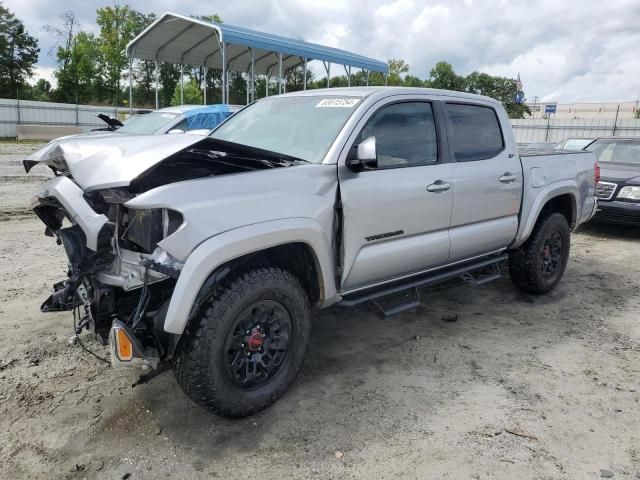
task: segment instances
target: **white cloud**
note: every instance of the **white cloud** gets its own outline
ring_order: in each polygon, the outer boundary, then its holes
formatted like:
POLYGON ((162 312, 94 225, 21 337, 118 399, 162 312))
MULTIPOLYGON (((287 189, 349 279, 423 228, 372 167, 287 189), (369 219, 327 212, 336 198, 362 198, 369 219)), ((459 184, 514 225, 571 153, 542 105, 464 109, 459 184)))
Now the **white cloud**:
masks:
MULTIPOLYGON (((476 70, 513 77, 520 72, 527 96, 564 101, 604 101, 637 99, 640 95, 640 57, 637 53, 640 40, 638 25, 640 6, 639 0, 609 0, 605 7, 600 0, 540 0, 528 1, 506 0, 328 0, 245 0, 238 2, 214 2, 158 0, 151 4, 145 0, 129 0, 129 5, 142 11, 154 10, 158 13, 169 10, 187 14, 218 13, 225 22, 338 47, 380 59, 403 58, 411 65, 411 74, 424 78, 438 60, 448 60, 461 75, 476 70)), ((74 10, 85 28, 95 29, 95 9, 108 1, 65 0, 64 6, 48 0, 22 0, 10 6, 41 41, 41 68, 53 67, 54 59, 46 55, 54 40, 41 28, 46 24, 53 23, 63 10, 74 10)))
POLYGON ((40 79, 44 79, 50 82, 50 83, 54 88, 57 84, 57 81, 54 75, 55 68, 53 67, 41 66, 37 66, 34 70, 34 74, 31 78, 29 83, 34 84, 40 79))

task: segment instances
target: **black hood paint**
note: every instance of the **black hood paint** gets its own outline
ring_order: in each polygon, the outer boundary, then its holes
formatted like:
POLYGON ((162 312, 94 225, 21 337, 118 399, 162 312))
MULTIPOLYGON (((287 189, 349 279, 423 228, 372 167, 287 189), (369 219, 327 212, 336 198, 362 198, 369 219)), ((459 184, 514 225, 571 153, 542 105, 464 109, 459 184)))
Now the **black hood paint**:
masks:
POLYGON ((293 166, 309 163, 303 160, 278 153, 206 137, 200 141, 177 152, 156 164, 132 180, 130 187, 133 192, 138 193, 144 192, 162 185, 211 176, 218 176, 260 170, 293 166))

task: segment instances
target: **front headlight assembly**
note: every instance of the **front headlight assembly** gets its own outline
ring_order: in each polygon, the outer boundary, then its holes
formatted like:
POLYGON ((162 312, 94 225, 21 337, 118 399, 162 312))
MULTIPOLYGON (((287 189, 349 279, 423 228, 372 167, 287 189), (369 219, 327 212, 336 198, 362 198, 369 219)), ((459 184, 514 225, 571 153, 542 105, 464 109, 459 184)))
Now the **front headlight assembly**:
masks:
POLYGON ((145 253, 152 253, 160 241, 172 234, 183 224, 183 217, 179 212, 168 209, 131 209, 123 208, 119 220, 119 240, 122 246, 128 249, 145 253))
POLYGON ((640 186, 624 186, 619 192, 617 196, 618 199, 628 200, 635 201, 640 201, 640 186))

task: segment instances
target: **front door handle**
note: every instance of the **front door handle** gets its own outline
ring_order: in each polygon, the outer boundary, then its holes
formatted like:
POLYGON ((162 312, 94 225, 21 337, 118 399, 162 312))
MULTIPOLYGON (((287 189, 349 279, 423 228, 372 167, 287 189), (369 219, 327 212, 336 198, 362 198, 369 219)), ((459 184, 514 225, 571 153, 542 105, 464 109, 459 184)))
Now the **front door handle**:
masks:
POLYGON ((518 178, 518 176, 513 174, 507 171, 504 175, 499 178, 499 181, 503 183, 510 183, 516 181, 518 178))
POLYGON ((435 193, 441 193, 450 189, 451 187, 451 183, 443 181, 444 180, 438 180, 433 183, 427 186, 426 189, 427 191, 435 193))

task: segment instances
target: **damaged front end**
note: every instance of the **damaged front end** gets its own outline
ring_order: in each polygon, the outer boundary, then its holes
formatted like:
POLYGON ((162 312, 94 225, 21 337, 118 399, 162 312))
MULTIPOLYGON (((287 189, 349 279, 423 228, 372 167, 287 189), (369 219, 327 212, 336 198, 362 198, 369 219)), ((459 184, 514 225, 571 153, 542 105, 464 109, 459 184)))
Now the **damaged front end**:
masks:
POLYGON ((179 229, 183 221, 182 214, 165 208, 153 209, 131 209, 124 205, 135 196, 125 188, 111 188, 84 193, 68 176, 58 176, 44 184, 34 199, 33 210, 46 226, 45 234, 55 237, 64 248, 68 258, 68 278, 54 285, 53 293, 41 306, 43 312, 74 311, 75 333, 88 329, 104 344, 111 344, 111 360, 114 367, 142 367, 155 369, 172 358, 179 336, 165 332, 163 326, 169 300, 182 265, 159 247, 158 243, 179 229))
POLYGON ((211 198, 219 198, 220 193, 203 189, 203 182, 194 183, 193 193, 187 188, 192 180, 295 166, 307 162, 275 153, 213 139, 188 136, 167 135, 163 136, 125 136, 114 142, 110 137, 71 139, 49 144, 23 161, 26 172, 38 164, 46 165, 57 175, 42 185, 33 202, 33 209, 46 226, 46 234, 55 238, 65 249, 68 259, 68 277, 55 285, 53 293, 42 305, 42 312, 73 311, 77 316, 76 333, 89 328, 101 342, 111 344, 113 366, 118 367, 140 365, 160 370, 171 363, 181 334, 167 332, 164 327, 168 308, 177 280, 190 253, 199 243, 213 235, 238 226, 236 218, 220 210, 220 218, 213 215, 201 216, 202 211, 212 212, 211 198), (175 203, 182 211, 172 208, 175 203))

